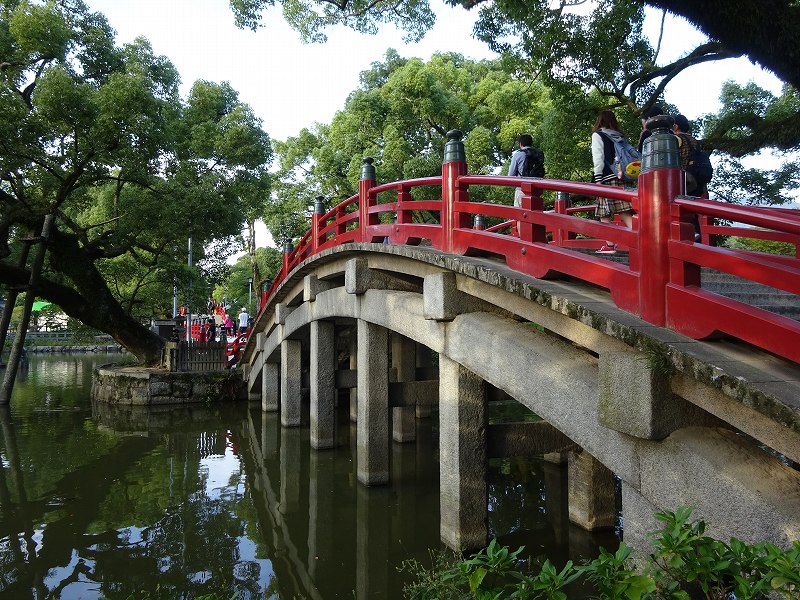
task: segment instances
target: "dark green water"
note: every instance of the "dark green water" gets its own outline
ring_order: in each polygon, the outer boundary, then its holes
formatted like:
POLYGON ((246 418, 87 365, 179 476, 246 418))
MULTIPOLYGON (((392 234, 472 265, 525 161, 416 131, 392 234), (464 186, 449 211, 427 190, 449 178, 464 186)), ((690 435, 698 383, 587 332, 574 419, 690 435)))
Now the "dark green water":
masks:
MULTIPOLYGON (((277 415, 262 413, 259 406, 233 405, 165 409, 150 411, 92 406, 89 397, 93 367, 120 359, 118 355, 31 356, 29 368, 20 374, 10 410, 0 411, 0 598, 190 598, 215 592, 221 598, 342 599, 400 598, 405 575, 396 570, 402 560, 412 557, 428 562, 428 548, 439 548, 437 439, 434 420, 418 420, 417 443, 392 445, 392 485, 366 488, 357 483, 355 472, 355 429, 340 410, 336 450, 316 452, 309 449, 308 428, 281 429, 277 415)), ((592 536, 567 523, 566 469, 539 461, 492 461, 489 481, 490 533, 511 546, 525 545, 532 556, 548 556, 557 563, 596 555, 598 546, 616 547, 614 534, 592 536)))

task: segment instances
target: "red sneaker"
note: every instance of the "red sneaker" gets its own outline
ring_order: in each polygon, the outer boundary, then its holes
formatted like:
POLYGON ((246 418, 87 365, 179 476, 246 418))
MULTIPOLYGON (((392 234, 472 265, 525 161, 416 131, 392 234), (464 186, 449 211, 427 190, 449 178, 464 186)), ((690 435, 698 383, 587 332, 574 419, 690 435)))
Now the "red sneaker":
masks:
POLYGON ((605 244, 595 252, 597 254, 612 255, 616 253, 616 245, 610 244, 605 244))

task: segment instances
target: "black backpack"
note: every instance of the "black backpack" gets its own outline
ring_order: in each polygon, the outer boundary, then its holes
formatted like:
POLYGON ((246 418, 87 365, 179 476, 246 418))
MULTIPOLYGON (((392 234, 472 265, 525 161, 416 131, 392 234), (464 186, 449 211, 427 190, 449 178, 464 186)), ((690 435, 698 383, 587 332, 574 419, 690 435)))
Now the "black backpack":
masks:
POLYGON ((544 165, 544 155, 542 151, 535 148, 529 147, 522 150, 526 154, 521 169, 521 175, 524 177, 534 177, 543 178, 545 174, 544 165))
POLYGON ((710 159, 709 154, 703 151, 699 142, 691 147, 689 154, 686 171, 693 176, 699 186, 705 186, 710 182, 713 176, 713 168, 710 159))

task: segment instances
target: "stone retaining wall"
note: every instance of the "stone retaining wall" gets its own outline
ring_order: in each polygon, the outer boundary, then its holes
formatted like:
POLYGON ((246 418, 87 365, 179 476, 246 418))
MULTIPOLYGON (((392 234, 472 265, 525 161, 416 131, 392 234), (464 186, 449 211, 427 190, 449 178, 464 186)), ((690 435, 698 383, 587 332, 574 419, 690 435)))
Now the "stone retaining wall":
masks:
POLYGON ((92 388, 92 400, 112 404, 142 406, 175 405, 197 403, 208 403, 247 399, 244 382, 238 372, 234 371, 219 373, 174 373, 159 369, 130 366, 106 365, 95 370, 92 388))
POLYGON ((71 352, 82 353, 93 352, 91 353, 104 352, 123 352, 124 350, 119 344, 109 345, 98 345, 70 345, 48 346, 26 346, 25 349, 27 353, 69 353, 71 352))

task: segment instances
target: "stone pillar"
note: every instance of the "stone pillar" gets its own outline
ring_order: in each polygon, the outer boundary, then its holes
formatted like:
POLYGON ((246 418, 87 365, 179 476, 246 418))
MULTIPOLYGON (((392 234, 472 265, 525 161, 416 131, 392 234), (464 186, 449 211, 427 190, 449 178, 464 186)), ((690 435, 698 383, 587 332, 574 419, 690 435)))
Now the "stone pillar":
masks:
MULTIPOLYGON (((545 506, 548 521, 552 526, 555 541, 559 544, 566 544, 564 537, 568 529, 568 487, 567 470, 562 463, 556 463, 545 460, 541 464, 546 497, 545 506)), ((567 453, 550 453, 560 456, 567 453)))
POLYGON ((616 519, 614 482, 612 472, 586 451, 570 453, 568 465, 568 486, 569 518, 571 522, 587 530, 593 530, 613 527, 616 519))
POLYGON ((280 389, 281 365, 274 363, 265 362, 262 369, 262 411, 267 412, 274 412, 279 409, 280 389))
POLYGON ((622 481, 622 512, 624 520, 623 538, 625 543, 636 551, 635 556, 644 557, 652 550, 650 532, 656 531, 662 528, 664 524, 655 519, 654 514, 660 512, 659 508, 647 500, 634 488, 622 481))
MULTIPOLYGON (((349 370, 357 370, 357 335, 353 335, 352 330, 349 340, 349 370)), ((358 387, 349 389, 349 409, 350 419, 353 423, 357 422, 358 387)))
POLYGON ((312 448, 319 449, 333 448, 334 444, 335 418, 335 370, 336 352, 334 323, 327 321, 311 321, 310 328, 310 442, 312 448))
MULTIPOLYGON (((397 377, 396 381, 400 383, 414 381, 416 368, 415 353, 415 342, 397 333, 393 333, 391 338, 392 350, 392 366, 396 373, 397 377)), ((415 406, 392 408, 392 436, 394 441, 402 443, 414 441, 416 436, 415 406)))
POLYGON ((488 532, 488 504, 486 479, 487 463, 486 440, 486 393, 484 380, 459 364, 440 354, 439 359, 440 384, 439 392, 440 452, 440 539, 449 547, 457 551, 475 550, 486 545, 488 532))
POLYGON ((358 368, 357 378, 358 388, 357 442, 358 450, 357 472, 359 481, 368 486, 388 483, 389 477, 389 408, 388 385, 388 331, 384 328, 359 319, 357 324, 358 368))
MULTIPOLYGON (((432 350, 423 344, 416 343, 416 349, 415 362, 417 368, 421 368, 428 369, 432 367, 432 350)), ((418 404, 415 408, 416 418, 420 419, 430 417, 432 411, 431 410, 430 406, 422 406, 418 404)))
POLYGON ((281 342, 281 407, 281 422, 284 427, 292 427, 301 425, 301 342, 297 340, 286 339, 281 342))

